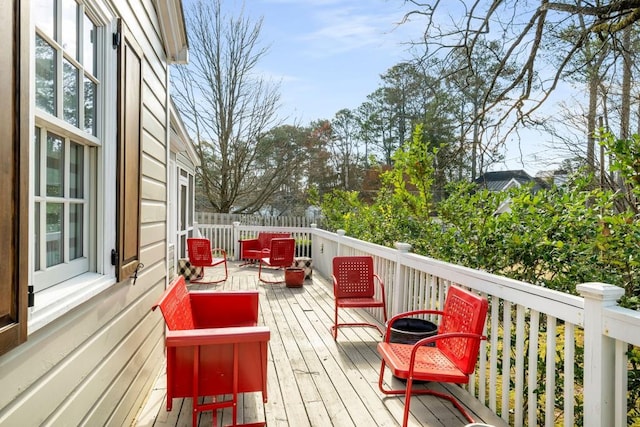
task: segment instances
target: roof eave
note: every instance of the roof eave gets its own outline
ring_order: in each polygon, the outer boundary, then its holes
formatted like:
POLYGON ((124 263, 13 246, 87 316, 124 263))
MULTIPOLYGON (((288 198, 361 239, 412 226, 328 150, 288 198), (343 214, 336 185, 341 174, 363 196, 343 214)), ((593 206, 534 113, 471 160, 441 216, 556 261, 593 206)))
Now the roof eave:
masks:
POLYGON ((188 61, 188 41, 182 4, 182 0, 153 0, 158 14, 165 50, 167 57, 167 62, 171 64, 186 64, 188 61))
POLYGON ((171 101, 170 109, 171 125, 171 151, 184 153, 188 157, 195 167, 199 167, 201 164, 198 156, 192 141, 188 134, 178 110, 173 101, 171 101))

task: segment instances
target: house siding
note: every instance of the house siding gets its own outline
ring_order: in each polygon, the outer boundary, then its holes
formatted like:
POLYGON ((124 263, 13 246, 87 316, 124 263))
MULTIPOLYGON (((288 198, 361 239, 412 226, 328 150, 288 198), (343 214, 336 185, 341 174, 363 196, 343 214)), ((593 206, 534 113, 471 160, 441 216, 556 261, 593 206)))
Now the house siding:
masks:
POLYGON ((142 69, 144 83, 142 93, 142 139, 141 262, 145 265, 135 282, 128 280, 115 284, 83 304, 29 335, 27 342, 0 357, 0 425, 13 426, 53 425, 60 426, 130 425, 160 369, 163 361, 163 324, 160 315, 149 310, 166 287, 167 280, 167 153, 166 61, 156 13, 151 0, 136 1, 132 0, 106 3, 123 20, 144 53, 142 69))

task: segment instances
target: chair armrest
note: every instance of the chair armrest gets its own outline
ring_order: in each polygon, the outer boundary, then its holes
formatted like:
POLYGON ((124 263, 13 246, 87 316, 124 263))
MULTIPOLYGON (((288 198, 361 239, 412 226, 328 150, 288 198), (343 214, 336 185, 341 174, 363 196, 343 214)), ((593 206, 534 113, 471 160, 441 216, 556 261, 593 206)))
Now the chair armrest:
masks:
POLYGON ((267 342, 270 338, 270 331, 268 327, 264 326, 255 326, 251 327, 240 327, 218 328, 187 330, 171 331, 167 331, 166 342, 166 347, 183 347, 212 345, 257 342, 267 342))
POLYGON ((410 364, 413 365, 418 350, 422 346, 441 340, 456 338, 466 338, 475 339, 479 341, 486 340, 487 336, 470 333, 456 332, 448 333, 436 335, 422 339, 413 344, 410 360, 410 364))
POLYGON ((221 258, 226 259, 227 257, 226 250, 222 248, 213 248, 211 252, 212 252, 212 257, 215 258, 221 258), (218 257, 215 256, 218 255, 218 257))
POLYGON ((382 302, 383 300, 385 303, 385 308, 386 306, 386 300, 384 283, 380 277, 375 273, 373 274, 374 282, 377 282, 380 288, 382 302))
POLYGON ((189 293, 195 328, 198 329, 220 327, 245 326, 255 326, 258 321, 259 299, 259 291, 255 290, 250 290, 246 291, 192 291, 189 293))
POLYGON ((258 239, 254 239, 243 239, 239 240, 241 252, 244 250, 260 250, 260 244, 258 239))
POLYGON ((270 248, 261 248, 260 251, 260 258, 269 258, 271 253, 271 252, 270 248))

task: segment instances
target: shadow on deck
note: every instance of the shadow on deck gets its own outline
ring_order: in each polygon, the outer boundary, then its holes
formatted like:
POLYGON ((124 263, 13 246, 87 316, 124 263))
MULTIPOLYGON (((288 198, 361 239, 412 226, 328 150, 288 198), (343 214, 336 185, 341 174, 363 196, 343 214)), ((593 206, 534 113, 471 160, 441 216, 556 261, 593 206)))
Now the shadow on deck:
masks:
MULTIPOLYGON (((380 359, 375 347, 381 338, 374 328, 342 328, 334 342, 330 330, 333 320, 333 296, 330 282, 316 274, 300 288, 288 288, 283 284, 265 284, 258 281, 258 268, 250 266, 240 267, 238 263, 229 263, 229 280, 217 285, 190 285, 195 289, 260 289, 260 321, 271 329, 268 360, 268 402, 263 405, 260 393, 248 393, 241 397, 238 412, 238 423, 250 423, 266 420, 268 426, 398 426, 402 421, 404 397, 386 397, 378 389, 380 359)), ((173 410, 166 412, 166 397, 165 374, 163 369, 139 414, 133 426, 191 426, 191 399, 174 399, 173 410)), ((466 420, 450 403, 432 396, 412 396, 410 425, 451 427, 467 425, 466 420)), ((457 386, 430 383, 419 387, 428 387, 455 394, 477 421, 497 426, 507 426, 505 422, 470 396, 465 390, 457 386)), ((363 310, 340 310, 340 317, 347 321, 361 321, 362 316, 374 322, 363 310)), ((231 409, 218 412, 217 425, 228 425, 231 421, 231 409)), ((200 415, 199 426, 212 425, 213 418, 211 412, 200 415)), ((386 371, 386 382, 400 382, 386 371)), ((282 276, 282 272, 278 271, 272 274, 282 276)))

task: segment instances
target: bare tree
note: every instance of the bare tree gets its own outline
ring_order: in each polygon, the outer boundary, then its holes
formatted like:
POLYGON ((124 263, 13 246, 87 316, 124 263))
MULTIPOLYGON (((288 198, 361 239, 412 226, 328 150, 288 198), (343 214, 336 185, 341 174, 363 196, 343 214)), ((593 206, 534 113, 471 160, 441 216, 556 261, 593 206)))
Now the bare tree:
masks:
POLYGON ((255 73, 256 66, 268 50, 260 45, 261 19, 254 22, 244 15, 244 6, 236 16, 228 16, 223 13, 221 0, 198 0, 186 14, 190 38, 190 64, 178 67, 173 75, 174 97, 187 126, 194 135, 196 148, 201 160, 197 191, 201 191, 216 212, 256 212, 269 200, 269 196, 281 188, 295 168, 295 162, 279 144, 289 143, 275 138, 263 138, 267 130, 277 124, 277 110, 280 98, 279 85, 268 82, 255 73))
MULTIPOLYGON (((596 0, 588 3, 581 0, 535 0, 526 2, 497 0, 404 0, 416 7, 405 15, 406 20, 419 16, 427 18, 426 28, 424 33, 425 57, 447 57, 452 51, 462 49, 469 53, 465 68, 473 70, 474 66, 472 53, 484 38, 503 40, 505 47, 504 52, 500 58, 493 79, 487 87, 481 106, 483 112, 504 107, 495 126, 502 126, 510 122, 512 131, 519 124, 536 124, 533 114, 545 102, 564 76, 578 70, 575 59, 590 40, 597 39, 604 45, 606 40, 610 40, 612 45, 620 44, 619 39, 624 30, 640 20, 640 0, 596 0), (569 43, 557 44, 559 31, 570 26, 581 29, 569 43), (496 88, 510 64, 519 64, 508 83, 496 93, 496 88), (551 51, 562 58, 557 66, 550 67, 544 56, 551 51), (578 24, 577 19, 583 19, 582 26, 578 24)), ((461 70, 451 68, 452 75, 461 70)))
POLYGON ((332 136, 332 140, 330 146, 335 167, 341 180, 341 184, 345 190, 351 190, 358 187, 357 177, 352 174, 361 159, 359 151, 357 121, 354 112, 348 109, 342 109, 336 113, 334 118, 331 122, 332 136))

